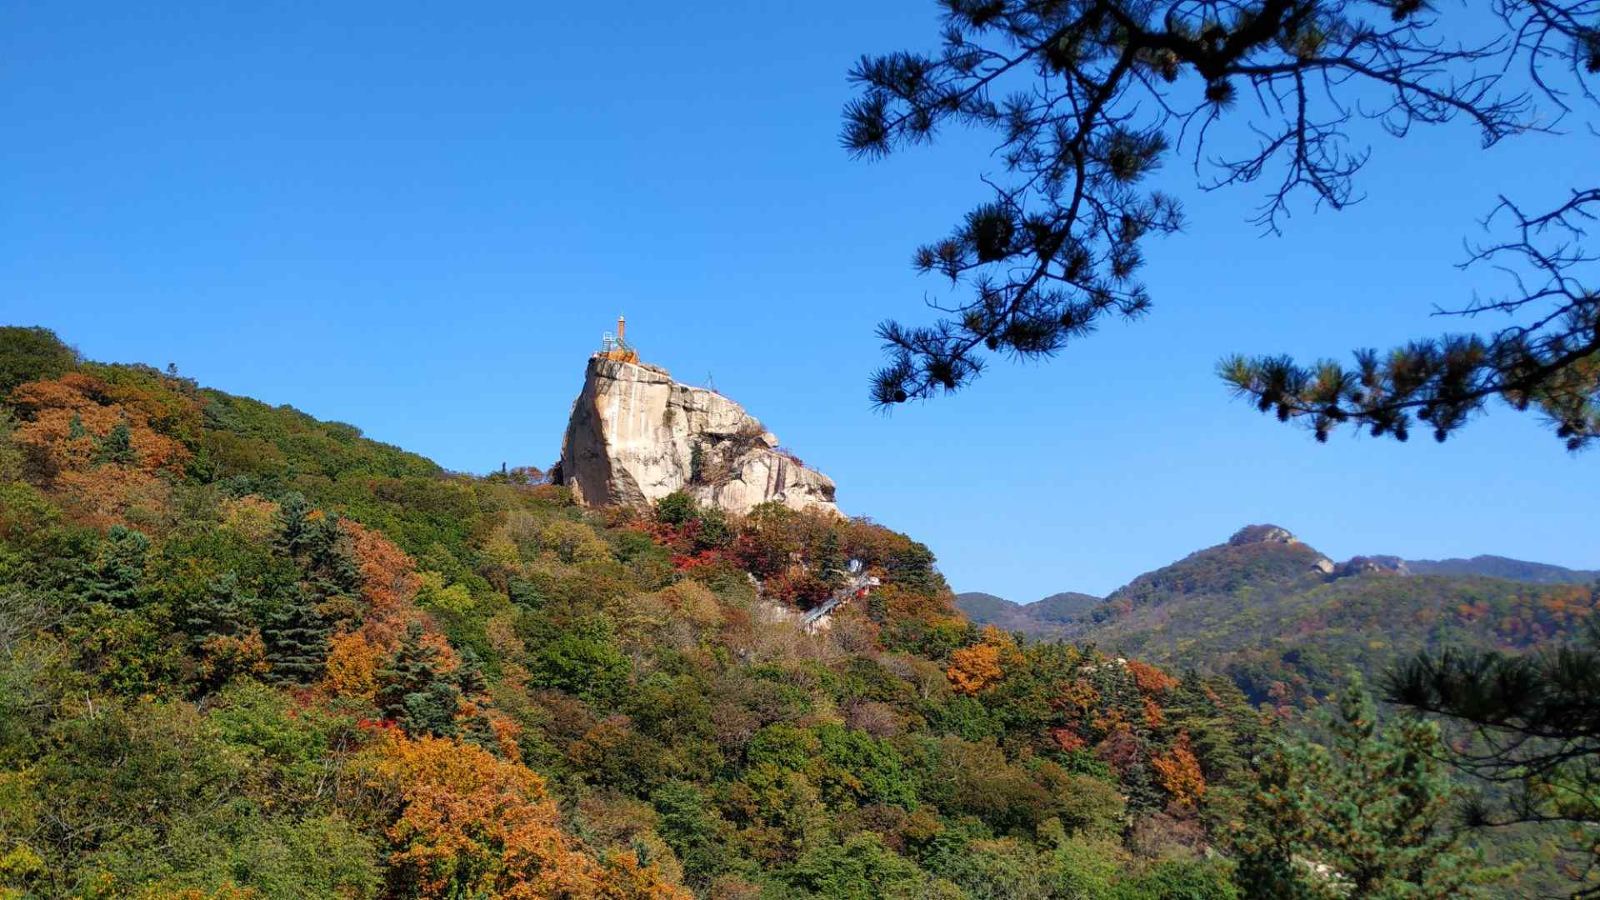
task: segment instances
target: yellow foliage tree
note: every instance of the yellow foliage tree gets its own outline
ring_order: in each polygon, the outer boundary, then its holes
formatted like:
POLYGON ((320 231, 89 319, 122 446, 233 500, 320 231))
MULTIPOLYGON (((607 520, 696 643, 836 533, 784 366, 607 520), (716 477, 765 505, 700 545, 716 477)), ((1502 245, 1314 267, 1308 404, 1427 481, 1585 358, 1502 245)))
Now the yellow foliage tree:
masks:
POLYGON ((380 660, 380 653, 360 631, 338 634, 331 640, 325 668, 323 687, 330 695, 362 698, 370 701, 375 697, 377 688, 376 675, 380 660))

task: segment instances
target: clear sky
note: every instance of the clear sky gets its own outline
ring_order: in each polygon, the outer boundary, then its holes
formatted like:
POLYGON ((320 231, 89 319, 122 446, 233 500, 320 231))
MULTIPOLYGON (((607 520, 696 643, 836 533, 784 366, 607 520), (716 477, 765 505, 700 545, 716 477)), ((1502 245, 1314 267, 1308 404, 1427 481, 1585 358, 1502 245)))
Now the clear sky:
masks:
MULTIPOLYGON (((1487 272, 1459 273, 1463 242, 1499 191, 1546 200, 1593 174, 1592 143, 1530 139, 1483 154, 1466 128, 1426 129, 1402 143, 1377 138, 1363 205, 1335 214, 1300 207, 1283 237, 1263 237, 1246 220, 1259 191, 1184 192, 1190 228, 1149 248, 1153 314, 1138 325, 1112 325, 1048 365, 997 366, 964 394, 880 416, 866 402, 867 375, 880 358, 872 326, 886 316, 918 319, 940 282, 910 272, 910 250, 947 230, 985 191, 976 176, 997 166, 970 137, 871 164, 850 161, 836 144, 847 67, 861 53, 932 45, 937 34, 932 0, 656 4, 425 3, 120 4, 63 2, 0 5, 0 323, 48 325, 92 359, 176 365, 202 383, 346 422, 461 471, 553 462, 585 359, 620 311, 645 358, 740 400, 804 458, 838 480, 840 505, 928 542, 956 590, 984 590, 1024 601, 1066 589, 1101 593, 1254 522, 1281 523, 1330 556, 1388 552, 1416 558, 1491 552, 1575 566, 1599 567, 1600 450, 1573 457, 1535 419, 1500 409, 1441 447, 1422 436, 1405 445, 1339 436, 1324 447, 1231 399, 1211 372, 1217 358, 1233 351, 1343 356, 1351 346, 1386 345, 1447 327, 1428 313, 1501 286, 1487 272)), ((1182 167, 1166 174, 1177 188, 1194 182, 1182 167)))

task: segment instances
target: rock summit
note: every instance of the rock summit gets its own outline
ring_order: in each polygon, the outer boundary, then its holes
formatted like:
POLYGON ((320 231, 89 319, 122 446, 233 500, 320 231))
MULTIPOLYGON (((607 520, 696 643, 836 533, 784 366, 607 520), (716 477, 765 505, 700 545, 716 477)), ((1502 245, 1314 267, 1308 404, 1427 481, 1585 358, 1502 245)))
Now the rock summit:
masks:
POLYGON ((570 486, 578 501, 587 506, 644 506, 681 489, 703 504, 738 514, 772 500, 795 509, 816 508, 836 512, 834 482, 782 448, 774 435, 736 403, 714 390, 677 383, 665 369, 637 361, 636 353, 600 352, 589 359, 584 384, 572 410, 554 480, 570 486))

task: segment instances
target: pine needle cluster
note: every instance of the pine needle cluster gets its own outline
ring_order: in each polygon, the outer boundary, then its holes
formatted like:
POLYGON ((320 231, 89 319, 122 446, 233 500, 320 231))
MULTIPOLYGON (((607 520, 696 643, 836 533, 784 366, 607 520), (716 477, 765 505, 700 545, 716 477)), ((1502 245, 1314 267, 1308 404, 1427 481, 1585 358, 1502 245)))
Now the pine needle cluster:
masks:
MULTIPOLYGON (((841 142, 849 153, 870 160, 935 140, 941 128, 954 125, 990 133, 1003 174, 983 178, 989 193, 945 236, 915 250, 913 268, 948 280, 952 299, 928 301, 938 315, 930 325, 885 321, 878 329, 888 360, 871 378, 870 397, 881 407, 956 391, 978 377, 990 356, 1032 360, 1053 356, 1109 318, 1138 319, 1153 302, 1140 276, 1146 239, 1181 229, 1179 200, 1153 186, 1152 176, 1174 152, 1191 156, 1205 188, 1257 183, 1269 185, 1256 221, 1274 231, 1299 194, 1335 210, 1353 201, 1355 178, 1369 157, 1351 143, 1363 119, 1401 137, 1415 126, 1463 119, 1475 126, 1485 147, 1522 132, 1549 130, 1549 115, 1533 101, 1596 100, 1590 75, 1600 70, 1600 0, 1496 0, 1505 36, 1477 44, 1458 43, 1425 0, 1252 0, 1243 3, 1196 0, 1161 5, 1135 0, 943 0, 942 47, 937 53, 896 52, 862 58, 849 73, 858 93, 845 107, 841 142), (1243 119, 1256 143, 1218 155, 1206 143, 1211 127, 1223 119, 1243 119), (1529 73, 1523 82, 1508 81, 1512 69, 1529 73)), ((1282 357, 1230 358, 1220 368, 1224 379, 1264 411, 1307 424, 1320 441, 1345 422, 1404 441, 1418 427, 1442 441, 1496 398, 1542 413, 1572 450, 1587 446, 1600 428, 1595 389, 1600 382, 1600 302, 1581 228, 1600 212, 1600 190, 1588 190, 1556 210, 1533 216, 1503 202, 1516 221, 1512 240, 1475 251, 1474 259, 1521 273, 1512 296, 1458 312, 1511 312, 1520 322, 1497 333, 1420 340, 1390 352, 1362 351, 1350 367, 1325 361, 1307 366, 1282 357)))

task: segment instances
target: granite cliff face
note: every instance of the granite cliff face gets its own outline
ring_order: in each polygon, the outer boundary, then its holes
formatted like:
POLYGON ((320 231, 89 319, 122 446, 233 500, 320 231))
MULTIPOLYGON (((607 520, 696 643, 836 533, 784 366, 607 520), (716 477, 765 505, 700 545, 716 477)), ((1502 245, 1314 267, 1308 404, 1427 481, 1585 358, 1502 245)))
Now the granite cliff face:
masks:
POLYGON ((836 512, 834 482, 779 448, 777 439, 739 405, 714 391, 678 383, 661 367, 598 356, 589 360, 585 381, 570 418, 555 479, 571 487, 579 502, 589 506, 647 505, 677 490, 684 490, 701 503, 741 514, 764 502, 775 501, 797 509, 818 508, 836 512))

